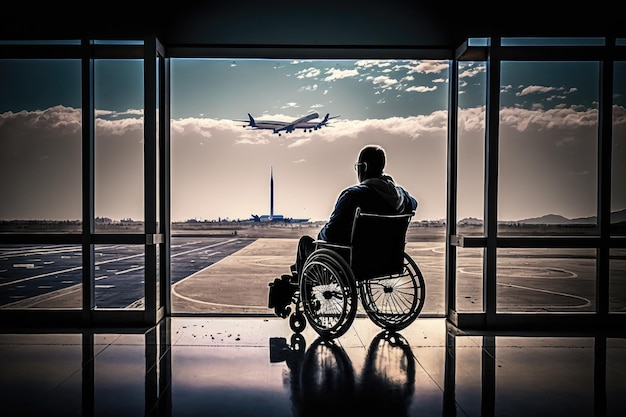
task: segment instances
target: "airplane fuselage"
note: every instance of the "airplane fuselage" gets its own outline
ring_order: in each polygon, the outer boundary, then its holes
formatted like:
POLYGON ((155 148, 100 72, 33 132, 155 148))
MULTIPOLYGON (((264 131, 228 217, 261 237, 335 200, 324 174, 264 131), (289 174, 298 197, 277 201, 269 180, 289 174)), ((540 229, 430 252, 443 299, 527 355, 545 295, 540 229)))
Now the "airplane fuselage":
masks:
POLYGON ((314 119, 319 118, 318 112, 314 112, 290 122, 283 121, 263 120, 256 120, 248 113, 249 121, 248 119, 249 124, 242 127, 246 128, 271 130, 280 136, 282 132, 290 133, 297 129, 301 129, 309 132, 320 129, 321 127, 326 126, 329 119, 329 114, 326 114, 325 118, 318 122, 310 122, 314 119))

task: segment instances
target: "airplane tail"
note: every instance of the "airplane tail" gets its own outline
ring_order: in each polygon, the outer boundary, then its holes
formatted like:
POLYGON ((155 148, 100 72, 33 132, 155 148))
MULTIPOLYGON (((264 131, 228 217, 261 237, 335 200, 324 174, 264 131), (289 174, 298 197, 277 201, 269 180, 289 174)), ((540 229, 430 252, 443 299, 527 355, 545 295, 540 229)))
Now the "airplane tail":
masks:
POLYGON ((249 119, 249 126, 254 127, 256 127, 256 123, 254 119, 251 115, 252 114, 248 113, 249 119))
POLYGON ((322 121, 321 121, 315 126, 314 130, 320 129, 325 126, 326 126, 329 119, 329 113, 327 113, 322 121))

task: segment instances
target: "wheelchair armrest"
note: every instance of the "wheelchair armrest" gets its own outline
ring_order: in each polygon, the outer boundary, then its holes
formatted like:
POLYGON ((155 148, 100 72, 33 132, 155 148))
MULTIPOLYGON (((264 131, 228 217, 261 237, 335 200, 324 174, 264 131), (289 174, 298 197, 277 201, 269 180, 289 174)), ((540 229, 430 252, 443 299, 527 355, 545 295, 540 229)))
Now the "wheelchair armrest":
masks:
POLYGON ((332 243, 322 240, 314 240, 314 244, 318 247, 333 249, 348 250, 352 248, 350 245, 332 243))

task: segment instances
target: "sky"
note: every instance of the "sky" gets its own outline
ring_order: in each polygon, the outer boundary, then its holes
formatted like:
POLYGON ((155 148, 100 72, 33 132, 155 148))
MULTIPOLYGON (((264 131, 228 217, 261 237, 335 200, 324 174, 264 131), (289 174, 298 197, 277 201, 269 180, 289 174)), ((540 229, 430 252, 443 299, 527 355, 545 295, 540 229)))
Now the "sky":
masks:
MULTIPOLYGON (((387 172, 420 202, 415 219, 432 220, 446 219, 446 174, 448 61, 380 60, 171 59, 171 147, 172 221, 243 219, 270 213, 270 171, 274 181, 274 215, 315 220, 327 220, 339 192, 357 181, 353 166, 360 149, 367 144, 379 144, 387 151, 387 172), (293 120, 313 112, 335 116, 323 130, 276 135, 271 131, 246 128, 248 112, 258 120, 293 120)), ((556 213, 569 218, 596 216, 597 142, 598 63, 506 62, 502 64, 499 163, 499 220, 518 220, 556 213)), ((0 219, 81 219, 80 60, 0 60, 0 192, 5 198, 0 208, 0 219)), ((95 139, 95 213, 98 217, 143 219, 143 81, 141 60, 98 60, 95 65, 96 134, 95 139)), ((483 218, 484 117, 486 69, 483 62, 465 62, 460 69, 458 218, 483 218)), ((626 190, 620 180, 626 177, 626 79, 618 74, 615 82, 612 210, 626 209, 626 190)), ((620 63, 614 73, 625 74, 626 65, 620 63)))

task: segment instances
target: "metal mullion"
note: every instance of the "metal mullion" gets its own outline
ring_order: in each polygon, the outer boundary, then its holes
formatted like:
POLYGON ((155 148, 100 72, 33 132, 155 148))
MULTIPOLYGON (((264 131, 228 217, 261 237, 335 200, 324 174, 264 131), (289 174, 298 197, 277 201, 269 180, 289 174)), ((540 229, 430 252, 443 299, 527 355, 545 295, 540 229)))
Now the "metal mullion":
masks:
MULTIPOLYGON (((157 200, 158 196, 157 183, 157 149, 156 112, 157 108, 156 97, 156 41, 154 37, 148 37, 145 42, 144 67, 144 220, 146 238, 159 232, 157 225, 157 200)), ((147 324, 154 324, 156 320, 156 307, 157 247, 157 245, 146 240, 145 249, 145 270, 144 289, 145 293, 144 316, 147 324)))
POLYGON ((170 260, 171 252, 171 139, 170 135, 171 129, 171 115, 170 108, 171 104, 170 77, 170 59, 165 57, 165 49, 157 40, 157 45, 161 59, 160 71, 159 107, 159 132, 160 140, 159 144, 160 170, 160 206, 161 230, 164 240, 160 254, 161 260, 160 264, 161 268, 160 280, 162 305, 165 314, 170 315, 172 311, 171 306, 171 264, 170 260))
POLYGON ((91 53, 91 40, 83 39, 81 44, 82 54, 81 72, 82 78, 82 223, 82 263, 83 267, 82 282, 82 313, 84 322, 91 322, 91 312, 95 305, 95 264, 94 247, 91 238, 94 232, 94 190, 95 186, 94 173, 95 158, 94 153, 95 123, 94 78, 94 63, 91 53))
POLYGON ((483 269, 483 303, 487 327, 495 321, 496 316, 497 244, 498 169, 499 137, 499 106, 501 61, 500 56, 500 38, 495 36, 489 49, 489 57, 487 61, 487 80, 485 150, 485 158, 484 223, 486 238, 486 245, 483 269))
POLYGON ((446 236, 444 298, 444 312, 448 317, 450 310, 456 311, 456 267, 457 263, 456 254, 456 246, 451 244, 450 237, 457 234, 457 201, 458 181, 457 177, 458 171, 458 67, 459 62, 455 59, 450 62, 448 78, 450 80, 448 88, 448 123, 447 158, 447 193, 446 236))
POLYGON ((273 45, 242 46, 228 45, 194 46, 185 46, 169 45, 167 49, 167 58, 205 58, 272 59, 386 59, 425 59, 448 60, 454 58, 454 50, 443 48, 414 48, 402 46, 391 46, 387 47, 373 46, 319 46, 301 45, 295 46, 273 45))

